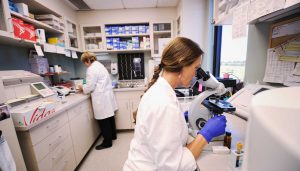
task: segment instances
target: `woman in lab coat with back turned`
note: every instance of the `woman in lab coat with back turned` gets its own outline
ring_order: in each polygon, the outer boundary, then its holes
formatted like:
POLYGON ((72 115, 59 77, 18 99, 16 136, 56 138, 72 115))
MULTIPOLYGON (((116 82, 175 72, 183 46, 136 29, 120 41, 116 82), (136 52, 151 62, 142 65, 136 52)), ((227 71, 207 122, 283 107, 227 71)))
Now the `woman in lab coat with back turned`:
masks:
POLYGON ((117 139, 116 133, 116 129, 114 115, 114 111, 117 110, 117 106, 115 98, 113 93, 112 86, 112 82, 110 78, 109 74, 107 70, 101 63, 96 60, 95 54, 88 52, 84 52, 81 57, 81 61, 85 64, 87 68, 86 77, 86 84, 81 88, 84 94, 91 93, 92 102, 94 114, 95 119, 98 120, 99 125, 104 139, 102 144, 96 146, 96 149, 99 150, 106 148, 112 147, 112 140, 117 139))
POLYGON ((213 137, 225 134, 226 120, 225 116, 216 116, 208 120, 204 127, 199 131, 197 136, 192 142, 188 143, 188 130, 183 113, 180 109, 180 105, 175 94, 174 89, 178 86, 183 86, 188 87, 193 77, 195 76, 196 70, 200 65, 203 52, 196 43, 187 38, 177 37, 169 43, 163 52, 161 62, 157 68, 155 68, 154 75, 145 93, 142 98, 137 111, 136 123, 134 137, 131 142, 128 154, 128 158, 123 167, 123 171, 195 171, 197 167, 196 161, 205 145, 209 143, 213 137))

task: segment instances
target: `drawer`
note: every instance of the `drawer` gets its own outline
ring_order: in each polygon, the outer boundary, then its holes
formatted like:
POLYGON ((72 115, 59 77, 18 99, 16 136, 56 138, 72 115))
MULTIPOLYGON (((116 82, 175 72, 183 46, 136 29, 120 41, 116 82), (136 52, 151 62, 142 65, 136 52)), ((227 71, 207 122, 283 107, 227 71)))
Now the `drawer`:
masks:
POLYGON ((55 151, 58 147, 65 148, 63 149, 70 148, 67 146, 72 146, 72 142, 66 142, 66 137, 70 137, 70 132, 68 124, 66 124, 63 127, 55 132, 39 143, 37 145, 33 146, 33 149, 35 153, 37 161, 40 161, 48 154, 55 151))
POLYGON ((82 108, 81 104, 79 104, 75 106, 68 110, 68 115, 69 121, 73 119, 77 116, 81 114, 82 112, 82 108))
POLYGON ((75 166, 75 159, 73 150, 72 145, 72 141, 70 136, 66 137, 62 144, 61 144, 53 151, 47 155, 44 159, 37 163, 40 171, 53 171, 51 170, 59 171, 56 169, 60 168, 64 168, 65 166, 63 165, 71 164, 72 164, 73 169, 69 169, 69 171, 74 170, 75 166), (69 161, 70 162, 65 164, 65 161, 69 161))
POLYGON ((50 119, 34 128, 30 130, 30 134, 33 146, 34 145, 36 144, 47 137, 54 132, 60 128, 66 123, 68 122, 68 117, 66 113, 64 112, 55 117, 50 119))
POLYGON ((51 169, 53 170, 51 171, 72 171, 74 170, 76 166, 74 154, 73 150, 69 150, 65 157, 51 169))

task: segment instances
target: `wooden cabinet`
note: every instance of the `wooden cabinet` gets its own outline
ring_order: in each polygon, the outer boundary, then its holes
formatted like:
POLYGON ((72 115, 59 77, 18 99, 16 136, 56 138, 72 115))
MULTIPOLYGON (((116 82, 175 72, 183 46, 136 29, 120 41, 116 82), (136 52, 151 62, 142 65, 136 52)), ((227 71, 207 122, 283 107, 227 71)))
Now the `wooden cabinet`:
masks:
POLYGON ((127 129, 133 129, 135 124, 133 123, 134 121, 132 114, 138 107, 140 100, 140 96, 145 92, 141 90, 137 91, 128 91, 124 92, 120 91, 121 92, 115 92, 115 96, 117 101, 118 106, 118 110, 115 117, 116 121, 116 126, 118 130, 127 129))
POLYGON ((67 171, 74 170, 83 158, 98 136, 100 132, 98 125, 93 117, 93 112, 90 100, 90 98, 78 104, 67 111, 65 111, 33 128, 28 131, 18 131, 18 137, 24 157, 27 169, 31 171, 67 171))

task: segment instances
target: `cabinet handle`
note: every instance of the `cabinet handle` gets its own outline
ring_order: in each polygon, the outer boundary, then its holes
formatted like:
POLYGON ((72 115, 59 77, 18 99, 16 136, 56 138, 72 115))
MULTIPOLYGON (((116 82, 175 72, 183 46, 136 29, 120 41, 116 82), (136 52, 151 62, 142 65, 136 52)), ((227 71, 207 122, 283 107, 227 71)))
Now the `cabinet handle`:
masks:
POLYGON ((133 109, 133 102, 131 102, 131 109, 133 109))
POLYGON ((128 103, 130 102, 127 102, 126 104, 126 108, 128 111, 128 103))

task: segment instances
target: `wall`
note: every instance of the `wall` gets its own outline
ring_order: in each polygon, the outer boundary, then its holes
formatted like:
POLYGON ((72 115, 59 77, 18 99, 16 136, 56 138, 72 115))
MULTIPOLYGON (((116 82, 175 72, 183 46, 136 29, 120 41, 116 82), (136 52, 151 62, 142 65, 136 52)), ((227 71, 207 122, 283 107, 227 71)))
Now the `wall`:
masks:
MULTIPOLYGON (((107 10, 84 11, 77 12, 78 23, 82 25, 93 25, 111 23, 111 24, 116 23, 126 23, 145 22, 164 21, 168 21, 172 20, 175 23, 177 13, 176 8, 145 8, 143 9, 129 9, 107 10)), ((76 71, 78 76, 83 77, 85 76, 85 72, 86 70, 82 64, 76 63, 76 71)), ((148 62, 151 57, 150 52, 145 52, 145 75, 148 76, 148 62)), ((113 53, 105 56, 97 56, 101 59, 110 59, 115 62, 117 61, 117 54, 113 53)), ((116 76, 111 78, 116 79, 116 76)))
POLYGON ((202 50, 205 52, 204 57, 202 62, 202 66, 204 70, 212 71, 213 58, 212 54, 213 38, 213 27, 211 23, 212 19, 213 2, 208 0, 182 0, 179 4, 177 11, 181 17, 181 36, 187 37, 198 43, 202 50))
POLYGON ((154 21, 160 21, 171 20, 175 21, 176 15, 176 8, 146 8, 142 9, 127 9, 109 10, 105 10, 85 11, 81 11, 77 12, 78 23, 81 24, 85 24, 89 25, 91 24, 112 23, 128 23, 154 21))
MULTIPOLYGON (((0 70, 25 70, 30 71, 30 67, 28 59, 29 55, 29 49, 27 48, 21 47, 17 47, 5 45, 0 45, 0 70)), ((74 62, 80 59, 76 59, 68 58, 63 55, 54 54, 50 53, 44 53, 47 58, 50 65, 59 64, 61 65, 63 69, 71 73, 59 76, 60 80, 61 79, 67 80, 73 77, 76 77, 76 73, 75 66, 74 62)))
POLYGON ((245 68, 245 77, 244 79, 245 83, 254 83, 258 82, 263 83, 263 79, 265 71, 267 53, 268 45, 269 32, 270 24, 266 23, 258 23, 260 24, 253 25, 249 25, 248 30, 248 31, 247 54, 245 68))

